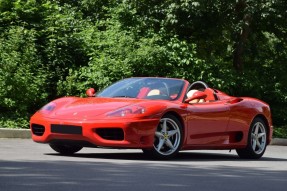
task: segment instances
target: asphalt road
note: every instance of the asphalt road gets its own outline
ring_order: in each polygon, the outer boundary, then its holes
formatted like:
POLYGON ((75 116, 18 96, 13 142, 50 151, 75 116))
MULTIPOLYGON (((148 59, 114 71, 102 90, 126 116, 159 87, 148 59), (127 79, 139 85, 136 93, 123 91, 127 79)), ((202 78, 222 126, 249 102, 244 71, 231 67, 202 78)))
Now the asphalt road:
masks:
POLYGON ((239 159, 234 151, 196 151, 181 152, 176 159, 168 161, 158 161, 150 160, 143 155, 140 150, 127 150, 99 149, 85 148, 77 154, 71 157, 61 156, 57 154, 45 144, 38 144, 26 139, 0 139, 0 191, 40 191, 56 191, 60 190, 75 191, 100 191, 111 190, 160 191, 179 190, 222 191, 226 190, 231 191, 253 190, 268 191, 287 190, 287 146, 269 146, 264 156, 261 160, 245 160, 239 159))

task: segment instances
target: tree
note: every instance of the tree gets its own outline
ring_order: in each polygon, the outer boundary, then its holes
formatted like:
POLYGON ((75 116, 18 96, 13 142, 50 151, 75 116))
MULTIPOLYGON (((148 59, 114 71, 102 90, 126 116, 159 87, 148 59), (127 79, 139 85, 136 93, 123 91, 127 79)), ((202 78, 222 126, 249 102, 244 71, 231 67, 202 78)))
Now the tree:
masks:
POLYGON ((237 96, 247 96, 256 97, 264 100, 270 104, 273 111, 274 124, 280 126, 287 123, 285 107, 287 102, 287 80, 285 60, 287 56, 286 30, 287 5, 286 0, 264 0, 260 1, 252 0, 216 0, 212 1, 200 0, 159 0, 155 1, 145 0, 138 1, 128 0, 123 1, 113 0, 104 1, 96 0, 69 0, 65 1, 51 0, 38 1, 34 0, 0 0, 0 89, 0 124, 8 126, 17 119, 22 119, 16 123, 25 126, 28 122, 29 116, 47 102, 61 96, 68 95, 82 95, 86 88, 93 86, 99 89, 124 77, 137 76, 163 76, 184 78, 191 81, 198 80, 204 80, 212 86, 237 96), (25 98, 20 94, 14 92, 24 92, 25 98))

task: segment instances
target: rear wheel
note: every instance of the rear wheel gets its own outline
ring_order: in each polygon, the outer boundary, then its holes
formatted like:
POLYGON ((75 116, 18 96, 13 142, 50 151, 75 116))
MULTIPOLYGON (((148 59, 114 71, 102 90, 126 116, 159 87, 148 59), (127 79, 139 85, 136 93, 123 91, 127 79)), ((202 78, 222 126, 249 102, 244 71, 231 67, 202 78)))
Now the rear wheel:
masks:
POLYGON ((49 144, 52 149, 57 152, 63 155, 71 155, 79 151, 83 148, 82 146, 72 145, 55 144, 49 144))
POLYGON ((168 114, 161 119, 159 124, 155 133, 154 143, 153 148, 149 150, 145 149, 143 151, 144 153, 152 156, 153 157, 160 159, 167 159, 171 158, 176 155, 179 151, 181 147, 182 143, 182 126, 180 122, 175 116, 168 114))
POLYGON ((251 159, 257 159, 261 158, 264 153, 266 149, 267 143, 267 127, 264 121, 260 118, 255 118, 252 123, 250 127, 248 136, 248 140, 246 148, 242 149, 236 149, 236 151, 240 158, 251 159))

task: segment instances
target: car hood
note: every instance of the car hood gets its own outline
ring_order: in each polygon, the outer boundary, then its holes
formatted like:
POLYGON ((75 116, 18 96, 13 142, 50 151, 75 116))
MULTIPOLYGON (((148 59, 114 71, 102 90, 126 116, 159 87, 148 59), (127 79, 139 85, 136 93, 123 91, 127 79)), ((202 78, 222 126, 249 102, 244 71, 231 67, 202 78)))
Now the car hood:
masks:
POLYGON ((57 101, 55 110, 51 113, 50 113, 48 117, 50 118, 65 119, 73 119, 86 120, 100 118, 97 116, 100 116, 108 112, 117 110, 118 109, 126 106, 135 104, 144 101, 142 100, 135 99, 111 98, 74 98, 71 100, 67 101, 63 100, 62 102, 67 102, 64 104, 62 104, 61 101, 57 101))

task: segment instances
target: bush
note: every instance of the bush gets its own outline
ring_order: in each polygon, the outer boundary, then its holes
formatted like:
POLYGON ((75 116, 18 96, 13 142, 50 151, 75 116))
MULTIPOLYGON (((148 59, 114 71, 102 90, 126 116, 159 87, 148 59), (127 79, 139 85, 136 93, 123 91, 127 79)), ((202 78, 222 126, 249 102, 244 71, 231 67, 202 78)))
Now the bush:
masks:
POLYGON ((83 39, 82 47, 90 56, 88 66, 84 66, 79 69, 71 69, 66 81, 59 82, 60 91, 64 94, 69 95, 77 94, 78 95, 84 92, 84 90, 90 87, 94 87, 100 89, 120 79, 135 76, 161 76, 185 78, 196 79, 200 70, 206 66, 203 61, 195 57, 196 52, 195 45, 180 41, 177 37, 163 38, 156 34, 151 35, 147 37, 138 37, 132 33, 121 29, 120 24, 115 21, 113 24, 109 24, 105 26, 106 30, 104 31, 98 30, 99 26, 91 26, 79 34, 79 38, 83 39))
POLYGON ((276 138, 283 138, 287 139, 287 126, 283 126, 275 128, 274 129, 273 137, 276 138))
POLYGON ((0 107, 1 111, 0 115, 2 126, 12 126, 8 124, 15 125, 10 121, 20 121, 22 122, 26 120, 23 124, 19 123, 17 126, 26 127, 29 116, 29 111, 34 108, 39 108, 43 104, 43 100, 47 97, 47 93, 41 91, 46 81, 46 76, 45 71, 41 68, 42 64, 37 53, 35 39, 36 41, 36 34, 34 30, 28 30, 22 27, 12 27, 0 35, 0 107))

